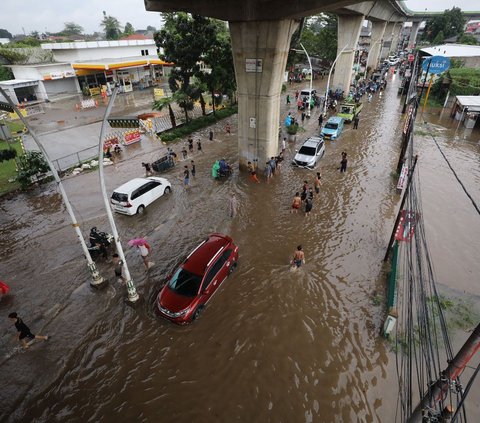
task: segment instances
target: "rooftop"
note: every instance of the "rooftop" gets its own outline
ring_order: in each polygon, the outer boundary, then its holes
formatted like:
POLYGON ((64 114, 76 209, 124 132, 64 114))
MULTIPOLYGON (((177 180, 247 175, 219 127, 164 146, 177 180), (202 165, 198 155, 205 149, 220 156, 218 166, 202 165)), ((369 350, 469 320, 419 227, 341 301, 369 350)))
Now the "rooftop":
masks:
POLYGON ((456 96, 457 100, 462 107, 468 108, 468 111, 473 112, 480 112, 480 96, 456 96))
POLYGON ((56 50, 79 49, 98 48, 121 47, 132 46, 151 45, 155 46, 155 41, 152 39, 146 38, 148 39, 127 39, 115 41, 78 41, 62 43, 45 43, 41 44, 41 48, 47 50, 56 50))

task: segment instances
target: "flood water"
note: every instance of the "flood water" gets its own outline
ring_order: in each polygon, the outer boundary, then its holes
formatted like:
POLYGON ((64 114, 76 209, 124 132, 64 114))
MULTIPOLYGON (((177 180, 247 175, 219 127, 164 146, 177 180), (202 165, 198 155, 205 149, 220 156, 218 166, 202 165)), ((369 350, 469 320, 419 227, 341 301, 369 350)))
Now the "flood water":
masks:
MULTIPOLYGON (((13 294, 0 302, 2 316, 16 310, 35 333, 52 335, 47 343, 38 342, 27 352, 15 352, 14 329, 6 318, 1 330, 2 354, 0 361, 0 410, 1 421, 74 422, 392 422, 395 418, 398 385, 393 352, 379 335, 385 316, 385 306, 376 304, 374 297, 385 294, 385 271, 382 261, 400 200, 391 175, 397 163, 403 121, 397 91, 398 81, 392 80, 383 96, 364 106, 358 131, 348 125, 338 141, 327 141, 325 155, 320 162, 323 184, 310 217, 290 213, 291 200, 306 178, 312 184, 315 172, 289 166, 294 150, 307 135, 317 133, 317 110, 295 143, 289 143, 281 172, 268 183, 255 184, 237 171, 228 181, 213 181, 209 171, 214 160, 223 156, 236 163, 236 119, 232 117, 233 136, 222 134, 223 122, 215 126, 216 141, 207 141, 208 128, 194 137, 202 137, 205 154, 194 153, 198 173, 188 191, 182 185, 182 163, 166 175, 173 185, 173 193, 149 206, 144 216, 115 216, 124 246, 129 239, 145 235, 152 246, 155 265, 147 275, 136 251, 127 251, 127 260, 135 283, 143 301, 135 310, 124 304, 125 290, 113 281, 113 270, 106 264, 98 265, 102 274, 112 279, 110 285, 102 291, 91 290, 85 263, 56 186, 1 200, 1 277, 11 285, 13 294), (195 324, 180 328, 154 316, 154 300, 166 275, 205 235, 213 231, 230 234, 239 247, 239 269, 227 279, 195 324), (290 272, 288 263, 297 244, 302 244, 307 262, 298 272, 290 272), (234 191, 239 199, 238 215, 232 219, 228 216, 228 197, 234 191), (347 173, 338 172, 342 151, 349 153, 347 173)), ((473 197, 480 203, 480 174, 478 133, 467 134, 460 128, 454 140, 456 122, 428 114, 423 117, 433 124, 416 137, 427 235, 441 291, 478 301, 480 294, 479 275, 480 220, 427 133, 434 133, 473 197)), ((85 235, 92 226, 109 229, 99 192, 97 172, 65 179, 65 186, 85 235)), ((142 175, 141 162, 155 157, 150 152, 106 169, 108 192, 133 177, 142 175)), ((475 382, 466 405, 471 421, 480 421, 480 381, 475 382)), ((469 335, 462 332, 456 336, 457 348, 469 335)))

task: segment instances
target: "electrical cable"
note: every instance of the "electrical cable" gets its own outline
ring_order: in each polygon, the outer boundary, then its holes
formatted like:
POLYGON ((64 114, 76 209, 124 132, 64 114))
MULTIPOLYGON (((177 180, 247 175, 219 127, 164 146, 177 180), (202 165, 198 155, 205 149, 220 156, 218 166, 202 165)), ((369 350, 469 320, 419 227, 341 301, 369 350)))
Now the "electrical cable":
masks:
POLYGON ((430 134, 440 152, 447 163, 452 172, 464 191, 465 193, 472 203, 478 214, 480 215, 480 209, 470 194, 467 190, 448 160, 439 145, 435 137, 431 134, 430 134))

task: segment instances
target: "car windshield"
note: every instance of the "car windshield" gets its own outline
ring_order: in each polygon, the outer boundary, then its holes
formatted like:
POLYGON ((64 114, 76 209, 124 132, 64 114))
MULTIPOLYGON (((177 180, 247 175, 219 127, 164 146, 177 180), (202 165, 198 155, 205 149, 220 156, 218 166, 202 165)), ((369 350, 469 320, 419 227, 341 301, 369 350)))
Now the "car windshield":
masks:
POLYGON ((341 113, 343 113, 347 114, 352 113, 352 107, 347 106, 343 106, 345 107, 342 107, 341 113))
POLYGON ((329 129, 333 129, 334 130, 338 128, 338 124, 334 123, 327 123, 325 126, 325 128, 329 129))
POLYGON ((176 293, 183 296, 191 297, 195 297, 198 293, 202 279, 202 277, 189 272, 180 267, 170 280, 168 286, 176 293))
POLYGON ((299 154, 311 156, 314 156, 315 154, 315 148, 313 147, 306 146, 302 146, 299 151, 299 154))

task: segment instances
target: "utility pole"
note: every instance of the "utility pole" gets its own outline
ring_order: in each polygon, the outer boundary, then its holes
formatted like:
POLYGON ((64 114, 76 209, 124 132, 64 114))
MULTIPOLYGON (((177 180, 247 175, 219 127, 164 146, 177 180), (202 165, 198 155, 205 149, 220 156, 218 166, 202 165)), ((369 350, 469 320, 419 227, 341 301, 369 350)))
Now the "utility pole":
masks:
POLYGON ((480 349, 480 323, 475 329, 457 354, 451 361, 446 369, 441 373, 440 377, 428 390, 407 421, 407 423, 422 423, 423 419, 423 413, 426 408, 433 409, 440 401, 444 400, 451 383, 455 382, 469 362, 480 349))
POLYGON ((307 117, 310 117, 311 113, 311 96, 312 92, 313 74, 313 70, 310 57, 307 52, 305 48, 301 42, 300 45, 305 53, 305 54, 307 57, 310 69, 310 76, 311 76, 310 80, 308 104, 307 111, 307 117))
POLYGON ((4 89, 0 86, 0 92, 7 101, 8 103, 0 102, 0 107, 4 110, 11 112, 15 112, 28 130, 44 157, 58 186, 61 195, 65 204, 67 211, 71 218, 72 224, 82 248, 83 252, 87 261, 87 267, 92 277, 91 286, 98 287, 105 282, 104 280, 100 275, 94 262, 91 257, 72 208, 65 191, 61 180, 55 167, 37 136, 4 89))
POLYGON ((418 156, 415 156, 411 171, 409 173, 409 177, 400 206, 393 228, 391 236, 389 242, 387 246, 386 253, 383 260, 385 263, 388 259, 393 242, 395 238, 395 234, 400 220, 402 210, 404 206, 406 199, 408 195, 413 175, 417 162, 418 156))
POLYGON ((115 99, 119 89, 118 83, 114 88, 113 92, 106 109, 102 123, 100 134, 98 158, 99 164, 99 172, 100 184, 102 192, 102 196, 116 246, 118 254, 123 264, 123 271, 126 279, 127 295, 127 303, 134 305, 140 298, 137 292, 129 271, 126 260, 113 216, 108 196, 106 190, 104 177, 103 160, 104 155, 103 150, 106 126, 108 117, 114 104, 115 99))

